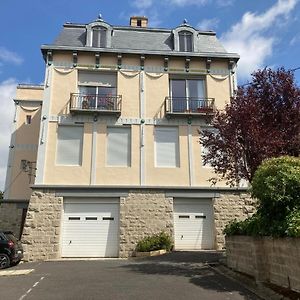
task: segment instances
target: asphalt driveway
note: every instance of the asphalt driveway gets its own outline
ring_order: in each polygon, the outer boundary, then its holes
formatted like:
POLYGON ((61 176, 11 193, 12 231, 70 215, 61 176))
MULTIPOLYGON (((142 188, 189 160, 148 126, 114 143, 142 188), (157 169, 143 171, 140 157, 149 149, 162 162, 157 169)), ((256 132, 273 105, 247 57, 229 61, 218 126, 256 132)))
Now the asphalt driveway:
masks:
POLYGON ((13 300, 68 299, 103 299, 107 300, 130 299, 162 299, 167 300, 182 299, 186 300, 193 299, 201 300, 248 299, 255 300, 259 298, 244 288, 238 283, 218 273, 211 267, 220 258, 220 253, 194 252, 176 252, 158 257, 123 260, 119 259, 112 260, 64 261, 56 261, 37 263, 25 263, 8 270, 14 270, 35 269, 30 273, 26 275, 0 276, 0 298, 13 300))

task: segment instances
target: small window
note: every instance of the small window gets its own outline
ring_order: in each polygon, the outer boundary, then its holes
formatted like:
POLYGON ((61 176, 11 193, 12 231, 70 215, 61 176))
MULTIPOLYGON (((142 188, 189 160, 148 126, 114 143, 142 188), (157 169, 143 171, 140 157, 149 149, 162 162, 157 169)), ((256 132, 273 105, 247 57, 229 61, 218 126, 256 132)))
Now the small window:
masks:
POLYGON ((97 217, 85 217, 85 220, 90 221, 94 220, 95 222, 97 219, 97 217))
POLYGON ((179 215, 179 219, 188 219, 191 217, 188 215, 179 215))
POLYGON ((68 220, 72 221, 79 220, 80 220, 80 217, 69 217, 68 220))
POLYGON ((183 31, 179 32, 179 51, 185 52, 189 52, 193 51, 193 41, 192 43, 193 38, 193 34, 191 32, 187 31, 183 31))
POLYGON ((179 146, 178 127, 164 127, 162 126, 155 128, 155 163, 156 167, 179 167, 179 146))
POLYGON ((32 120, 32 116, 30 115, 26 115, 25 123, 26 125, 30 125, 32 120))
POLYGON ((131 163, 131 127, 107 127, 107 165, 109 166, 130 167, 131 163))
POLYGON ((198 219, 206 219, 206 216, 204 215, 196 215, 195 218, 198 219))
POLYGON ((103 217, 102 220, 114 220, 114 217, 103 217))
POLYGON ((77 166, 81 165, 82 161, 83 134, 83 126, 66 126, 60 125, 58 128, 57 146, 56 161, 57 165, 70 165, 77 166))
POLYGON ((107 40, 107 30, 105 27, 101 26, 94 26, 92 30, 92 46, 95 47, 105 48, 107 45, 106 38, 107 40))

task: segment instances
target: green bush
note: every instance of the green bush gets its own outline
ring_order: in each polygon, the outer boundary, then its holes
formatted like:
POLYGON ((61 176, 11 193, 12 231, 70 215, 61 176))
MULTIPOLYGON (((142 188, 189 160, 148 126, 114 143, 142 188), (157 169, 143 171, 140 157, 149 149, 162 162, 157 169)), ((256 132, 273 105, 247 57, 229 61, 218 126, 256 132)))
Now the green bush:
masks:
POLYGON ((172 240, 170 236, 164 232, 160 232, 162 233, 155 234, 144 238, 138 242, 136 247, 136 251, 141 252, 145 252, 163 249, 169 251, 172 249, 173 245, 172 240))
POLYGON ((287 227, 286 232, 287 236, 294 237, 300 237, 300 209, 296 209, 290 213, 287 218, 287 227))
POLYGON ((257 170, 253 178, 251 192, 253 197, 258 198, 258 206, 257 213, 243 221, 239 221, 235 220, 227 225, 224 231, 225 235, 240 235, 263 236, 284 237, 282 236, 300 237, 300 158, 284 156, 282 157, 265 160, 257 170))
POLYGON ((278 209, 280 210, 283 208, 291 209, 300 204, 300 159, 295 157, 283 156, 282 157, 274 158, 265 160, 256 171, 251 183, 252 187, 251 193, 253 197, 258 199, 262 207, 278 209))

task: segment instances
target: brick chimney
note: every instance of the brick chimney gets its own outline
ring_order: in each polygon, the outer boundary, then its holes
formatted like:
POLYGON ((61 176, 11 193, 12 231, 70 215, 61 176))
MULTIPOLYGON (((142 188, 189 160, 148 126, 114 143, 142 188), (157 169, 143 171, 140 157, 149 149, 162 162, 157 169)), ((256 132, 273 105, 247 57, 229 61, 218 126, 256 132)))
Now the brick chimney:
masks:
POLYGON ((130 26, 135 27, 139 27, 146 28, 148 25, 148 18, 144 16, 133 16, 131 17, 130 18, 130 26))

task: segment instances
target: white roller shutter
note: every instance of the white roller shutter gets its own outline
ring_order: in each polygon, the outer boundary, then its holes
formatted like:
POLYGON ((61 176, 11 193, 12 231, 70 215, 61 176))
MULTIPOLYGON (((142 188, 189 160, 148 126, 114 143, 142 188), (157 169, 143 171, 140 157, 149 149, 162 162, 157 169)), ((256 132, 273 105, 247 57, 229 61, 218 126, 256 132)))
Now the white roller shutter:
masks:
POLYGON ((117 78, 116 73, 112 73, 94 72, 88 72, 80 71, 78 75, 78 81, 80 85, 86 85, 103 86, 116 87, 117 85, 117 78))
POLYGON ((62 257, 118 257, 119 251, 119 204, 116 199, 113 204, 111 199, 95 201, 91 201, 90 199, 83 199, 80 201, 76 200, 74 201, 70 200, 64 203, 64 207, 62 232, 62 257))
POLYGON ((57 146, 56 157, 56 163, 59 165, 81 165, 82 161, 82 156, 83 136, 84 130, 83 126, 64 126, 60 125, 58 128, 57 146))
POLYGON ((175 242, 175 250, 195 250, 214 249, 213 219, 213 214, 212 201, 208 200, 198 199, 174 199, 174 220, 175 242))
POLYGON ((178 133, 178 127, 155 127, 155 151, 156 163, 156 167, 179 167, 179 161, 178 138, 179 140, 178 133))
POLYGON ((108 127, 107 130, 107 166, 122 166, 126 167, 131 165, 131 127, 108 127))

